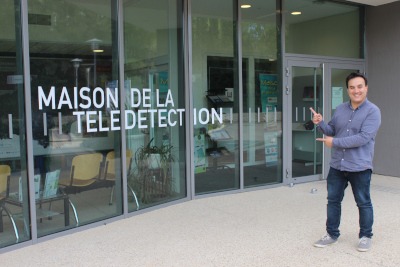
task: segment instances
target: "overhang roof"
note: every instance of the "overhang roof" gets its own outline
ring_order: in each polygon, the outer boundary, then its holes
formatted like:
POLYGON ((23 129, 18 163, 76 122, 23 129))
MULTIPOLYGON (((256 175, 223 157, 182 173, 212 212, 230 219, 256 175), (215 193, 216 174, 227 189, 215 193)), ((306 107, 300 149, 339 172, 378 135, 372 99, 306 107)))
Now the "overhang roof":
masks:
POLYGON ((376 6, 382 5, 394 2, 396 2, 399 0, 351 0, 347 2, 353 2, 367 5, 376 6))

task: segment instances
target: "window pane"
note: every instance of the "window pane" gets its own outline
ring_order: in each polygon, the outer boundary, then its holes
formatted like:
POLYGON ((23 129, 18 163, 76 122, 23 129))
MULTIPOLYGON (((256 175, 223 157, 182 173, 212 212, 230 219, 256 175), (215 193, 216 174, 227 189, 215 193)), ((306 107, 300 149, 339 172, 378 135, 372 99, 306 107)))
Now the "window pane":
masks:
POLYGON ((25 123, 23 62, 21 53, 22 49, 22 44, 20 28, 15 25, 19 25, 20 17, 20 7, 18 1, 6 0, 1 2, 0 17, 0 23, 2 29, 0 32, 0 213, 0 247, 8 246, 23 241, 30 239, 29 218, 28 184, 26 172, 27 168, 26 164, 25 123))
MULTIPOLYGON (((239 110, 238 77, 238 59, 235 55, 236 45, 236 32, 235 1, 229 0, 213 1, 208 0, 204 1, 192 1, 192 41, 192 88, 194 111, 194 156, 195 178, 195 194, 202 194, 230 190, 239 188, 239 177, 238 114, 239 110)), ((243 61, 243 65, 248 64, 243 61)))
POLYGON ((185 153, 186 142, 185 137, 184 111, 185 93, 183 83, 184 76, 182 54, 182 1, 177 0, 167 1, 160 0, 146 1, 129 0, 124 2, 125 71, 124 76, 126 99, 125 103, 127 124, 127 150, 132 153, 132 161, 129 165, 129 172, 128 181, 129 195, 134 195, 132 203, 129 203, 128 211, 134 211, 138 209, 137 200, 140 209, 182 198, 186 196, 185 153))
POLYGON ((291 94, 292 98, 292 121, 291 119, 292 127, 292 176, 296 181, 300 181, 302 177, 313 175, 322 175, 322 160, 323 146, 322 142, 316 141, 316 138, 323 138, 322 134, 318 131, 314 131, 313 124, 309 125, 312 118, 312 114, 309 108, 311 107, 318 112, 323 111, 323 101, 324 97, 323 86, 322 67, 313 67, 293 66, 291 70, 292 84, 292 90, 291 94))
POLYGON ((243 69, 243 135, 244 183, 245 187, 249 187, 282 182, 282 152, 282 104, 281 79, 278 64, 278 41, 276 21, 276 1, 257 0, 252 2, 251 8, 241 10, 242 18, 242 34, 243 60, 244 64, 243 69))
POLYGON ((118 56, 116 10, 116 1, 108 0, 87 1, 33 0, 28 2, 29 20, 29 35, 31 82, 34 163, 35 173, 40 179, 39 185, 40 191, 36 201, 38 236, 44 235, 122 214, 120 155, 120 125, 118 81, 118 56), (109 152, 114 153, 111 164, 107 156, 109 152), (114 198, 110 199, 112 189, 114 198))
POLYGON ((350 73, 355 72, 359 72, 359 70, 355 69, 349 70, 351 69, 334 69, 334 67, 331 71, 332 94, 331 96, 332 102, 331 106, 332 104, 331 114, 333 114, 336 109, 337 106, 342 103, 350 100, 349 96, 347 92, 346 78, 349 74, 350 73))
POLYGON ((285 5, 284 10, 285 17, 286 41, 286 53, 308 54, 326 56, 344 57, 349 58, 363 58, 363 53, 362 49, 363 47, 360 32, 361 27, 360 22, 360 7, 324 1, 303 0, 297 1, 284 1, 285 5), (292 15, 291 12, 301 12, 301 15, 292 15))

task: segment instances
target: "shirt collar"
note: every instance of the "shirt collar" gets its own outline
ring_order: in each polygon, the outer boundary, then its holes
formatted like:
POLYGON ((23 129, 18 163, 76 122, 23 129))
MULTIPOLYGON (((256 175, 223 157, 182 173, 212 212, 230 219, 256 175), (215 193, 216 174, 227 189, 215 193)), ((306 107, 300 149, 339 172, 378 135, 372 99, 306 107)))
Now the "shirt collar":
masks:
MULTIPOLYGON (((362 104, 358 106, 355 110, 359 109, 366 105, 367 102, 369 102, 367 98, 366 98, 362 104)), ((349 100, 348 103, 349 108, 353 110, 353 108, 351 104, 351 100, 349 100)))

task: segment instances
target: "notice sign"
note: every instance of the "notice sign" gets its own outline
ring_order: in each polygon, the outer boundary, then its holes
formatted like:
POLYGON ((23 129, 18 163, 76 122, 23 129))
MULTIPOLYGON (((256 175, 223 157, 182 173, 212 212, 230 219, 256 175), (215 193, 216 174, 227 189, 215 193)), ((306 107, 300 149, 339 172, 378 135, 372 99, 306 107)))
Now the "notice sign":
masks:
POLYGON ((343 103, 343 87, 332 87, 332 109, 336 109, 336 107, 342 103, 343 103))
POLYGON ((7 84, 23 84, 23 75, 8 75, 7 78, 7 84))
POLYGON ((194 154, 194 156, 195 174, 205 172, 207 167, 206 157, 205 150, 205 138, 204 134, 200 134, 194 137, 194 146, 195 147, 194 154))
POLYGON ((158 79, 160 93, 167 93, 169 88, 168 79, 168 72, 159 72, 158 79))
POLYGON ((262 112, 266 112, 267 107, 269 111, 273 111, 276 106, 277 108, 278 100, 278 88, 277 75, 273 74, 260 74, 259 76, 260 84, 261 100, 262 108, 262 112))
POLYGON ((274 131, 269 131, 271 132, 264 132, 265 153, 265 156, 266 166, 273 166, 277 165, 278 161, 278 132, 274 131))

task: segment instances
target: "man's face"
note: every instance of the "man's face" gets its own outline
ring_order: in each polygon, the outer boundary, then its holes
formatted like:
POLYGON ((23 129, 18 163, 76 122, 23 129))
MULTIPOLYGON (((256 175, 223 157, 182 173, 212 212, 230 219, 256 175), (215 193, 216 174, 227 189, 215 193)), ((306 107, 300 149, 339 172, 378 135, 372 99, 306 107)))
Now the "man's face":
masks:
POLYGON ((357 77, 350 80, 349 79, 348 85, 348 89, 347 89, 351 102, 353 106, 357 107, 362 103, 363 103, 367 96, 368 88, 369 87, 365 85, 365 83, 364 79, 360 77, 357 77))

